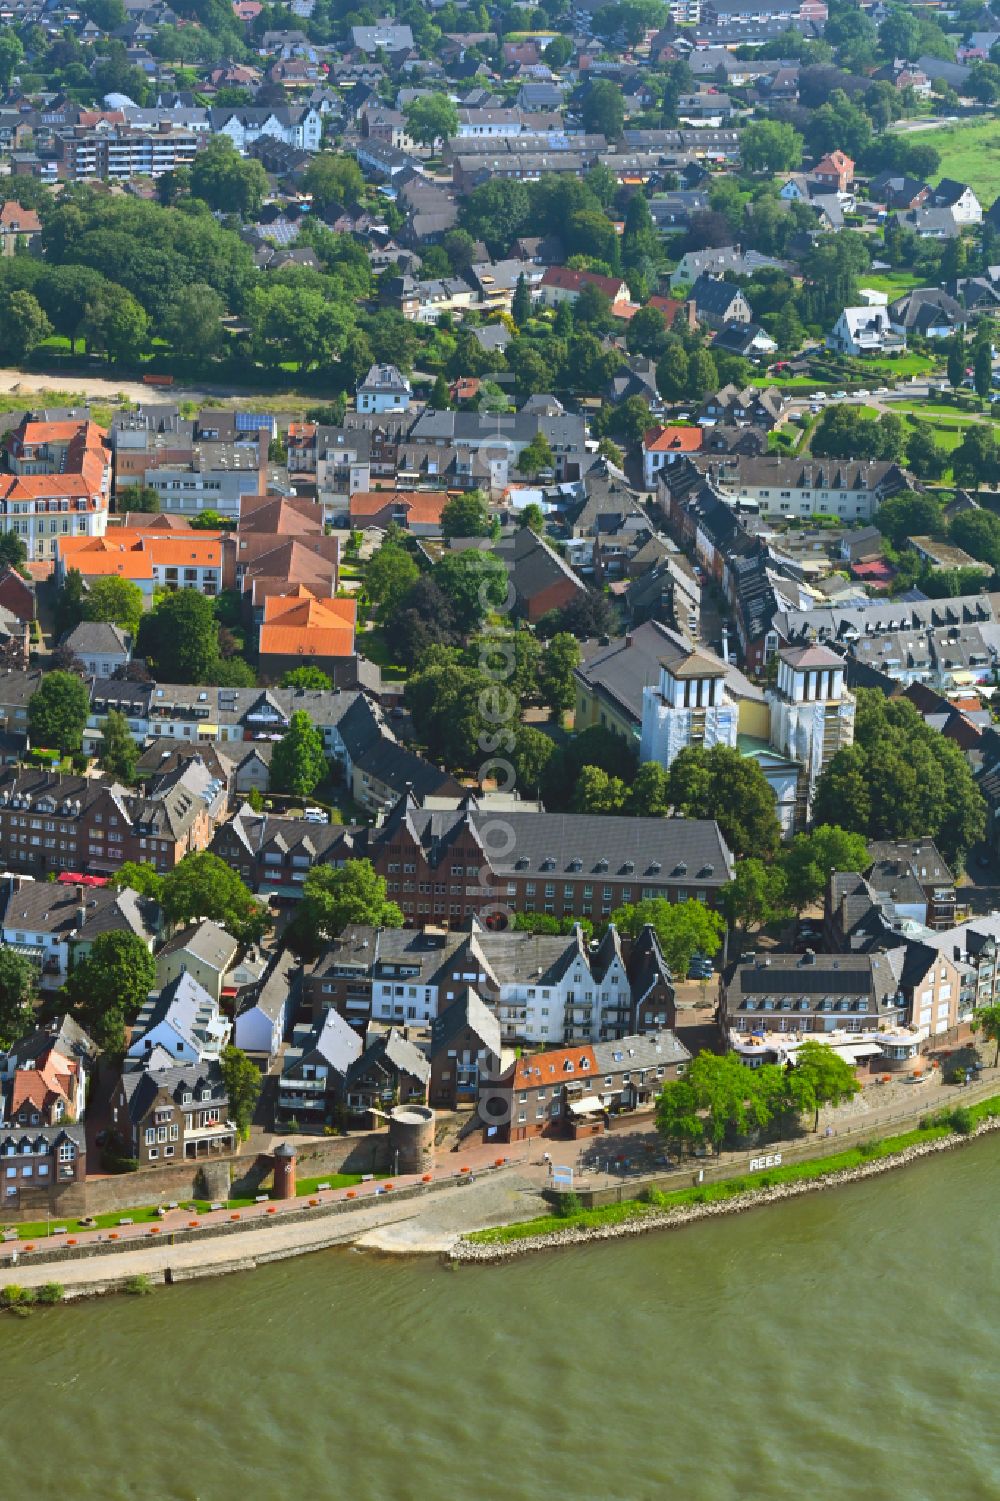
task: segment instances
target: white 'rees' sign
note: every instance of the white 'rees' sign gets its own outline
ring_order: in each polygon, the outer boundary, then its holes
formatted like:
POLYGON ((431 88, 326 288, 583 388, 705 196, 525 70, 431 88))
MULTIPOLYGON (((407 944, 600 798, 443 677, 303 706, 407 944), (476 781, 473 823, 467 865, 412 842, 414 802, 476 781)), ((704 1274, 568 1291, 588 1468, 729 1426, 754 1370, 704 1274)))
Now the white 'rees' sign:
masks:
POLYGON ((781 1153, 771 1155, 758 1157, 750 1159, 749 1168, 750 1172, 760 1171, 781 1165, 781 1153))

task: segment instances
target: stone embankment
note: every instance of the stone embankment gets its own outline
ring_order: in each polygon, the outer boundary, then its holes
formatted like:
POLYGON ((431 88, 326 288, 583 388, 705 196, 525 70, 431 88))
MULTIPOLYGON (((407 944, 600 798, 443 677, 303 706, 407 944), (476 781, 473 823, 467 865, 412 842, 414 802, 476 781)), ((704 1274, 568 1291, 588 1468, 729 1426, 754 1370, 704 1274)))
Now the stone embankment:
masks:
POLYGON ((741 1213, 817 1191, 866 1180, 899 1168, 935 1153, 962 1146, 989 1132, 1000 1129, 1000 1116, 983 1121, 975 1131, 964 1136, 957 1133, 932 1141, 915 1145, 892 1155, 864 1163, 858 1167, 831 1172, 818 1177, 751 1190, 722 1199, 659 1210, 651 1207, 638 1213, 634 1219, 587 1227, 567 1226, 565 1231, 493 1242, 477 1242, 461 1238, 446 1255, 450 1261, 465 1263, 491 1263, 507 1261, 530 1253, 601 1241, 615 1240, 659 1230, 678 1229, 705 1219, 741 1213))

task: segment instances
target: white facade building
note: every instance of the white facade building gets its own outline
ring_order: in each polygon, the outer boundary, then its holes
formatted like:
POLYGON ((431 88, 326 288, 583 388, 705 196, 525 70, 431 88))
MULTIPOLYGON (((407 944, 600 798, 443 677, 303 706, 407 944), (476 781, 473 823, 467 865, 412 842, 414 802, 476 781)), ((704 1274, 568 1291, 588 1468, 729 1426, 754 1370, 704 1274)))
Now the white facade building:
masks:
POLYGON ((808 646, 779 651, 778 686, 767 695, 771 710, 771 745, 778 752, 802 766, 799 798, 805 812, 811 802, 819 776, 836 752, 852 744, 854 739, 855 699, 846 689, 844 660, 824 646, 808 646))
POLYGON ((668 768, 682 749, 694 745, 710 748, 717 744, 737 746, 738 706, 727 696, 725 681, 726 667, 694 652, 673 661, 661 661, 659 684, 644 687, 640 753, 640 762, 653 761, 668 768))

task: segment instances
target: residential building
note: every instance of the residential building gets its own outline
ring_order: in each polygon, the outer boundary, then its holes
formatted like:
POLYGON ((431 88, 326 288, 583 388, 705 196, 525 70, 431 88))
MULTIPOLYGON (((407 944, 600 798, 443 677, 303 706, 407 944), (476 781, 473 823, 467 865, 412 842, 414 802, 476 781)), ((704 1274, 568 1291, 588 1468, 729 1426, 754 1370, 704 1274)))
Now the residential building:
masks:
POLYGON ((111 1131, 126 1156, 136 1159, 141 1169, 156 1164, 213 1158, 234 1153, 237 1143, 237 1130, 228 1117, 229 1104, 221 1068, 215 1061, 205 1064, 189 1064, 152 1070, 141 1067, 125 1071, 111 1099, 111 1131))
POLYGON ((835 150, 820 159, 813 170, 813 177, 826 188, 838 193, 846 193, 854 181, 854 161, 841 150, 835 150))
POLYGON ((190 975, 217 1005, 221 1004, 225 983, 239 948, 237 941, 223 928, 208 919, 186 925, 171 936, 157 953, 157 983, 163 990, 184 974, 190 975))
POLYGON ((464 1105, 477 1104, 487 1117, 490 1113, 489 1086, 500 1075, 503 1056, 499 1021, 471 986, 466 986, 435 1020, 431 1028, 429 1100, 436 1107, 455 1110, 464 1105))
POLYGON ((633 818, 503 812, 508 852, 502 856, 490 851, 490 830, 498 816, 480 808, 471 795, 462 808, 450 813, 432 812, 409 795, 399 800, 382 826, 369 832, 365 849, 378 871, 387 878, 390 898, 399 903, 408 921, 456 926, 476 915, 492 920, 507 911, 540 911, 557 917, 578 916, 607 919, 616 906, 653 897, 681 901, 693 898, 715 905, 732 872, 732 858, 714 821, 633 818))
POLYGON ((393 364, 375 364, 370 369, 366 377, 357 388, 356 403, 358 412, 391 413, 407 412, 410 406, 412 391, 410 383, 393 364))
POLYGON ((696 319, 716 331, 733 324, 748 325, 752 322, 752 308, 740 288, 720 277, 703 273, 691 287, 690 300, 694 306, 696 319))
POLYGON ((517 1142, 541 1136, 575 1137, 602 1133, 612 1116, 650 1107, 666 1083, 683 1076, 692 1055, 671 1031, 639 1036, 627 1036, 616 1041, 528 1054, 517 1059, 498 1080, 488 1082, 482 1093, 479 1110, 486 1140, 517 1142))
POLYGON ((129 888, 118 891, 111 888, 12 878, 0 923, 0 935, 5 945, 32 959, 39 967, 42 990, 56 989, 66 982, 71 966, 87 956, 95 938, 106 932, 124 932, 138 937, 151 951, 156 934, 156 916, 150 904, 129 888))
POLYGON ((844 308, 826 339, 826 347, 834 352, 856 357, 871 354, 883 355, 904 352, 906 347, 905 333, 894 331, 887 308, 865 306, 844 308))
POLYGON ((279 1083, 277 1111, 281 1119, 300 1118, 313 1122, 334 1118, 343 1100, 344 1086, 348 1070, 363 1054, 362 1038, 337 1011, 329 1009, 315 1027, 296 1027, 291 1045, 285 1053, 279 1083))
POLYGON ((55 556, 59 538, 102 537, 107 527, 111 476, 111 457, 105 431, 89 420, 38 421, 29 413, 9 436, 4 456, 6 472, 0 475, 0 511, 5 529, 15 532, 25 544, 29 560, 43 560, 55 556))
POLYGON ((644 484, 647 490, 655 490, 657 474, 664 466, 673 462, 681 455, 699 452, 702 446, 703 432, 699 426, 669 425, 651 428, 644 434, 642 443, 644 484))
POLYGON ((15 199, 5 201, 0 209, 0 257, 12 256, 21 248, 34 251, 37 247, 43 226, 35 210, 23 208, 15 199))
POLYGON ((539 300, 543 306, 554 307, 563 301, 575 302, 584 286, 594 286, 607 297, 613 309, 617 305, 629 303, 630 299, 628 286, 624 279, 606 276, 591 272, 574 270, 559 266, 550 266, 545 270, 539 285, 539 300))
POLYGON ((218 1001, 189 973, 182 971, 150 997, 137 1014, 126 1056, 126 1067, 162 1068, 181 1063, 205 1064, 219 1059, 231 1036, 231 1025, 221 1012, 218 1001))
POLYGON ((270 960, 263 976, 239 1001, 234 1024, 233 1042, 236 1047, 251 1055, 260 1055, 270 1061, 277 1057, 296 1012, 301 994, 302 971, 297 961, 285 951, 270 960))
POLYGON ((41 1209, 73 1202, 67 1192, 75 1185, 83 1185, 86 1169, 86 1133, 81 1125, 60 1125, 51 1127, 11 1128, 0 1129, 0 1172, 3 1178, 3 1211, 7 1213, 41 1209))
POLYGON ((60 644, 64 650, 70 652, 79 663, 88 678, 100 678, 111 677, 117 669, 124 666, 132 659, 132 637, 120 627, 106 622, 82 621, 65 636, 60 644))
POLYGON ((392 1026, 386 1033, 370 1028, 363 1054, 348 1067, 344 1081, 344 1106, 348 1115, 356 1120, 366 1119, 375 1126, 398 1104, 427 1104, 430 1067, 426 1054, 402 1032, 392 1026))
POLYGON ((336 674, 353 665, 349 660, 354 657, 357 604, 353 599, 316 599, 302 585, 292 597, 270 595, 264 599, 258 646, 260 675, 267 680, 278 679, 286 672, 302 665, 304 660, 330 674, 336 674))

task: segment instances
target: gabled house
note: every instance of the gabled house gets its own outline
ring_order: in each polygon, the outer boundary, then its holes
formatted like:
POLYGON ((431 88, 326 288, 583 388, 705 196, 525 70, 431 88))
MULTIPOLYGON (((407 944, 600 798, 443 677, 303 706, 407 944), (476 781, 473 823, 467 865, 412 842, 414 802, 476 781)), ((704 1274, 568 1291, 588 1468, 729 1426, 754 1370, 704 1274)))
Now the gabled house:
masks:
POLYGON ((221 1003, 226 977, 236 957, 239 946, 236 940, 223 928, 207 918, 179 930, 167 941, 156 956, 158 985, 164 988, 184 974, 190 975, 210 996, 216 1004, 221 1003))
MULTIPOLYGON (((502 1064, 501 1028, 497 1017, 483 1002, 475 989, 467 986, 453 1002, 433 1020, 431 1031, 429 1099, 437 1107, 453 1110, 482 1100, 491 1082, 498 1077, 502 1064)), ((488 1118, 490 1113, 488 1101, 485 1107, 488 1118)))
POLYGON ((719 330, 731 324, 748 325, 752 320, 752 310, 743 292, 737 286, 718 277, 702 274, 691 288, 690 300, 694 307, 696 318, 712 329, 719 330))
POLYGON ((887 309, 876 307, 849 307, 842 311, 826 340, 826 347, 835 352, 852 356, 871 354, 888 354, 905 351, 906 335, 893 330, 887 309))
POLYGON ((231 1025, 221 1012, 218 1003, 189 973, 181 973, 158 993, 151 995, 139 1012, 132 1030, 132 1039, 126 1054, 126 1068, 161 1067, 184 1063, 208 1064, 218 1060, 230 1039, 231 1025))
POLYGON ((336 1114, 343 1100, 344 1085, 349 1068, 360 1058, 363 1048, 362 1038, 336 1010, 329 1009, 315 1026, 298 1028, 294 1031, 292 1045, 286 1052, 279 1082, 277 1110, 282 1119, 302 1117, 312 1121, 327 1119, 336 1114))
POLYGON ((412 391, 410 383, 393 364, 374 364, 356 390, 356 403, 358 412, 392 413, 407 412, 410 406, 412 391))
POLYGON ((218 1061, 155 1069, 126 1069, 111 1100, 111 1131, 126 1155, 136 1160, 140 1167, 228 1155, 236 1149, 237 1130, 228 1117, 229 1103, 224 1080, 218 1061))
POLYGON ((968 320, 966 312, 958 301, 944 290, 929 287, 915 289, 890 304, 888 309, 891 328, 904 337, 914 333, 926 338, 948 338, 957 330, 965 328, 968 320))
POLYGON ((951 214, 956 224, 960 227, 982 223, 983 209, 973 190, 966 183, 943 177, 926 201, 929 208, 936 209, 947 209, 951 214))
POLYGON ((841 193, 848 191, 854 179, 855 162, 842 151, 835 150, 825 156, 815 165, 812 176, 830 190, 841 193))
MULTIPOLYGON (((347 1113, 353 1117, 370 1116, 373 1110, 388 1114, 395 1104, 426 1103, 430 1076, 430 1065, 424 1052, 394 1026, 384 1033, 370 1028, 363 1054, 347 1069, 344 1086, 344 1100, 347 1113)), ((378 1124, 378 1116, 373 1116, 374 1123, 378 1124)))
POLYGON ((271 1060, 277 1057, 297 1008, 301 990, 302 968, 286 951, 272 959, 261 981, 251 988, 239 1004, 234 1025, 234 1045, 249 1054, 260 1054, 271 1060))

